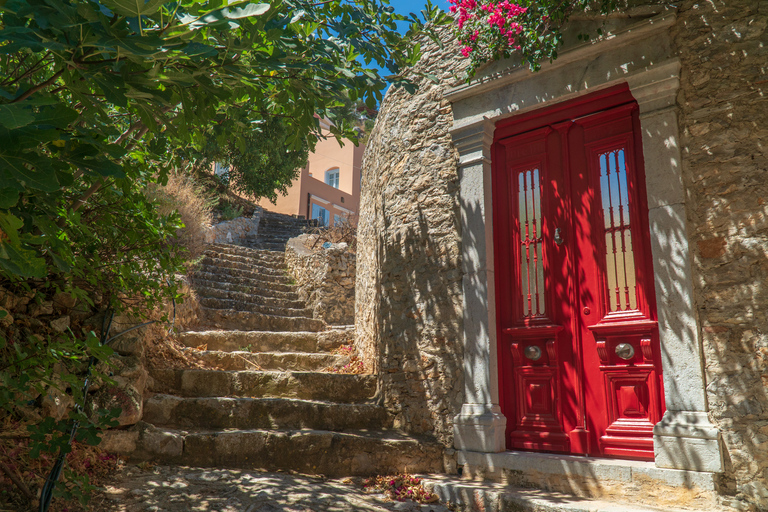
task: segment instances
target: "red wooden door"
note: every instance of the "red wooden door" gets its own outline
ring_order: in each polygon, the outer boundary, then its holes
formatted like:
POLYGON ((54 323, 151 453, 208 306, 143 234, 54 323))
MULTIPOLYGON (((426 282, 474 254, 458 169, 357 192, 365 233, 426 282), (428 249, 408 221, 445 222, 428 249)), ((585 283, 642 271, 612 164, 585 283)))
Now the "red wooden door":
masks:
POLYGON ((501 406, 508 420, 508 448, 648 459, 653 459, 652 428, 664 412, 660 360, 637 107, 626 89, 617 89, 497 128, 493 180, 497 313, 500 349, 501 406))

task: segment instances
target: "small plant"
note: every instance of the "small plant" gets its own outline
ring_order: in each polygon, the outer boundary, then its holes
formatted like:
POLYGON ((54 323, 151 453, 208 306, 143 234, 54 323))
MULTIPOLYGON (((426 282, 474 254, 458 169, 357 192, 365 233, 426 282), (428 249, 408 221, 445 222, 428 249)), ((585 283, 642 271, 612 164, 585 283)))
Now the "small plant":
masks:
POLYGON ((401 501, 411 500, 421 503, 434 503, 440 500, 438 496, 424 488, 422 480, 406 473, 393 476, 377 476, 366 479, 363 483, 363 487, 366 492, 382 492, 389 498, 396 501, 401 501))
POLYGON ((232 220, 239 217, 243 215, 244 207, 228 203, 223 208, 220 215, 220 220, 225 221, 232 220))

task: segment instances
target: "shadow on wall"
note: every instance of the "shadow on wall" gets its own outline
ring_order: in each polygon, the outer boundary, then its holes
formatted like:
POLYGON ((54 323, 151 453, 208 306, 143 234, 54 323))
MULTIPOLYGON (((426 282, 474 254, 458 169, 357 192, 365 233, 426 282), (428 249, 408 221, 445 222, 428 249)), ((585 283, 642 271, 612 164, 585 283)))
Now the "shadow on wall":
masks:
POLYGON ((395 426, 413 434, 432 434, 447 446, 452 446, 453 430, 452 423, 461 406, 463 399, 461 318, 462 314, 460 273, 456 257, 451 255, 451 245, 458 246, 448 232, 437 235, 430 230, 430 221, 420 205, 416 205, 416 221, 400 231, 389 216, 385 215, 385 228, 378 238, 380 268, 383 272, 380 301, 379 361, 383 398, 386 406, 395 418, 395 426))

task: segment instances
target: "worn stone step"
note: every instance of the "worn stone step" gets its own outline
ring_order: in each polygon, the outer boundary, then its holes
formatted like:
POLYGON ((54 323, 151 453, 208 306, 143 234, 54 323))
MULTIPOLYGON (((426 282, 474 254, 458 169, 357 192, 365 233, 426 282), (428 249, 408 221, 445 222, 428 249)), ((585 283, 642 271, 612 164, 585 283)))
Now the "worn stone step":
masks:
POLYGON ((210 330, 242 330, 265 331, 320 331, 325 329, 326 325, 322 320, 305 317, 291 317, 271 315, 228 309, 215 309, 202 306, 200 310, 200 324, 210 330))
POLYGON ((370 400, 376 393, 376 375, 350 375, 318 372, 240 371, 153 368, 148 371, 152 379, 151 391, 189 397, 224 397, 228 396, 251 397, 293 398, 315 400, 325 400, 343 403, 354 403, 370 400))
POLYGON ((225 351, 241 351, 248 347, 251 352, 272 352, 285 351, 320 352, 333 350, 343 345, 351 345, 354 341, 354 330, 333 330, 318 332, 281 332, 247 331, 226 331, 222 330, 180 333, 177 340, 187 347, 195 347, 206 346, 208 350, 225 351))
POLYGON ((262 268, 256 267, 246 262, 239 262, 222 259, 213 259, 206 257, 201 262, 199 269, 206 272, 239 276, 254 277, 264 282, 287 284, 292 280, 285 270, 275 273, 262 272, 262 268))
MULTIPOLYGON (((224 274, 198 271, 191 276, 191 280, 194 285, 199 285, 229 290, 244 289, 247 294, 249 289, 252 293, 257 293, 264 296, 272 296, 279 297, 279 293, 288 294, 293 294, 298 297, 297 290, 297 286, 292 284, 281 284, 265 282, 255 278, 233 276, 224 274)), ((284 297, 289 298, 286 294, 284 297)))
POLYGON ((260 273, 260 274, 282 276, 286 274, 286 268, 284 263, 271 263, 265 264, 258 260, 242 256, 236 255, 221 254, 216 256, 210 255, 204 257, 199 264, 199 268, 212 267, 235 268, 242 268, 260 273))
POLYGON ((284 262, 284 253, 248 248, 232 244, 210 244, 204 254, 231 254, 251 257, 266 262, 284 262))
POLYGON ((230 300, 238 302, 254 304, 273 308, 306 309, 305 302, 298 299, 290 300, 283 297, 273 297, 262 295, 260 288, 247 292, 228 290, 217 287, 212 287, 197 285, 195 289, 199 297, 230 300))
POLYGON ((258 286, 232 283, 227 281, 210 281, 202 279, 193 279, 194 286, 199 295, 215 296, 219 293, 234 292, 258 297, 280 299, 288 301, 299 301, 299 296, 297 292, 293 291, 287 292, 285 291, 275 290, 270 287, 258 286))
POLYGON ((329 367, 338 368, 350 362, 349 356, 326 353, 296 352, 261 352, 239 351, 198 350, 190 348, 185 350, 194 351, 195 357, 210 366, 225 370, 259 370, 282 371, 322 371, 329 367))
MULTIPOLYGON (((273 252, 268 252, 258 251, 259 256, 238 253, 213 251, 205 252, 205 257, 216 260, 242 262, 249 263, 264 268, 273 269, 284 269, 284 257, 278 258, 272 256, 273 252), (267 256, 262 255, 267 253, 267 256)), ((255 237, 250 237, 250 239, 255 239, 255 237)))
POLYGON ((215 266, 207 265, 201 267, 194 272, 193 277, 200 274, 217 276, 218 280, 228 280, 244 278, 248 279, 260 285, 291 285, 292 279, 286 275, 274 275, 262 274, 257 271, 221 266, 215 266))
POLYGON ((406 473, 435 473, 443 470, 443 447, 432 440, 413 437, 390 430, 334 432, 322 430, 177 430, 155 427, 143 421, 127 430, 108 432, 103 444, 107 449, 136 461, 147 460, 191 466, 237 468, 258 468, 270 470, 289 470, 332 477, 406 473))
MULTIPOLYGON (((473 481, 459 478, 455 476, 431 475, 424 479, 424 487, 438 495, 441 502, 453 504, 452 510, 463 512, 482 512, 486 511, 503 512, 688 512, 696 511, 725 512, 725 508, 719 507, 713 503, 707 507, 679 508, 662 502, 674 500, 645 496, 638 497, 647 504, 629 502, 632 492, 622 493, 613 493, 611 501, 578 497, 553 491, 539 489, 521 488, 485 481, 473 481)), ((682 498, 679 506, 684 507, 690 499, 682 498)))
POLYGON ((204 297, 199 297, 199 303, 206 308, 219 309, 229 309, 266 315, 296 318, 311 318, 312 313, 312 309, 306 308, 301 309, 276 306, 261 305, 256 303, 228 299, 204 297))
POLYGON ((232 428, 243 429, 310 429, 336 431, 356 429, 379 429, 391 426, 391 421, 383 407, 370 403, 343 404, 330 402, 310 400, 274 398, 214 397, 197 398, 181 397, 164 394, 155 394, 144 402, 143 420, 156 426, 179 428, 193 428, 216 429, 232 428))

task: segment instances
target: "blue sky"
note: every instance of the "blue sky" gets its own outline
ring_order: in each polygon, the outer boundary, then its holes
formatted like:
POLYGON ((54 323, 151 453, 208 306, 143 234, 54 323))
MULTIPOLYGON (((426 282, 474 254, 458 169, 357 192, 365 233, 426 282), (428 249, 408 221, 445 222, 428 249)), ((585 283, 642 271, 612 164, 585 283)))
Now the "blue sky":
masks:
MULTIPOLYGON (((425 0, 390 0, 390 4, 395 8, 396 12, 406 14, 412 12, 419 13, 426 2, 425 0)), ((449 7, 448 0, 432 0, 433 4, 447 11, 449 7)))
MULTIPOLYGON (((396 11, 401 14, 407 15, 412 12, 421 17, 421 13, 420 12, 424 7, 426 0, 390 0, 390 5, 394 7, 396 11)), ((445 11, 448 11, 450 5, 447 0, 432 0, 433 5, 439 7, 445 11)), ((386 70, 383 70, 374 64, 373 67, 379 70, 380 75, 387 75, 390 73, 386 70)), ((407 29, 407 25, 403 25, 403 30, 407 29)))

